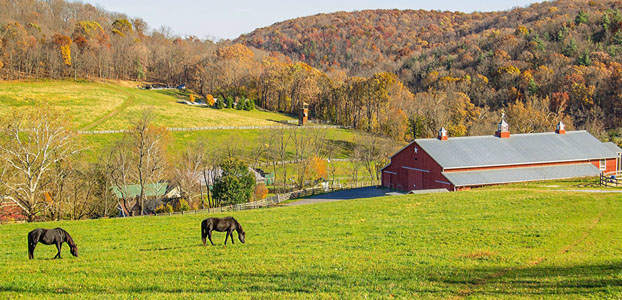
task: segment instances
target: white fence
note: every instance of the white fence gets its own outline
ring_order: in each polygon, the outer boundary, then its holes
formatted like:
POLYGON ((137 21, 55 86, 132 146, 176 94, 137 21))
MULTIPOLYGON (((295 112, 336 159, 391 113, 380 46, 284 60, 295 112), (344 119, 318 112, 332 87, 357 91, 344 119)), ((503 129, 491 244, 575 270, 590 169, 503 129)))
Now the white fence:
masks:
MULTIPOLYGON (((297 126, 287 125, 289 126, 277 125, 271 126, 211 126, 203 127, 181 128, 167 128, 168 131, 199 131, 222 130, 265 130, 288 129, 327 129, 331 128, 336 129, 348 129, 348 126, 334 125, 317 125, 297 126)), ((79 134, 91 135, 96 134, 105 134, 126 133, 130 131, 127 129, 120 130, 110 130, 88 131, 80 130, 76 132, 79 134)))

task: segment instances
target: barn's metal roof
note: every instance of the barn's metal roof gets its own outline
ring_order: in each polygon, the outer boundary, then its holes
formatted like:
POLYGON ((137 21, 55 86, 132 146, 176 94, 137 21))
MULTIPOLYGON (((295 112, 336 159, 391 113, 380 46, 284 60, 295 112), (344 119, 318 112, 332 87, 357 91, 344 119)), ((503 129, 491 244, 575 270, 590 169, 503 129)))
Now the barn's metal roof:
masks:
POLYGON ((612 142, 606 142, 604 143, 603 143, 606 147, 615 153, 622 153, 622 148, 618 147, 617 145, 612 142))
POLYGON ((600 173, 599 169, 591 163, 585 163, 581 164, 561 165, 554 166, 510 168, 489 170, 471 171, 443 172, 443 175, 453 184, 458 187, 465 186, 475 186, 491 184, 496 184, 518 182, 548 180, 581 177, 594 176, 598 176, 600 173))
POLYGON ((500 138, 493 136, 455 137, 444 141, 436 139, 421 139, 414 141, 445 169, 529 164, 540 163, 575 161, 593 159, 612 158, 616 156, 614 152, 586 131, 572 131, 565 134, 545 133, 515 134, 508 138, 500 138))

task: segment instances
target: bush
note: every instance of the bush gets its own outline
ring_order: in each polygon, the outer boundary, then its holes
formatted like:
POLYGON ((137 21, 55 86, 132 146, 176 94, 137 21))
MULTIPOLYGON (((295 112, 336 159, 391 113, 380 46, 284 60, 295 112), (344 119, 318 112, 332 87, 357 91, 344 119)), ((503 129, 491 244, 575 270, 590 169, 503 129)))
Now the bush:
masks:
POLYGON ((190 207, 188 203, 185 199, 180 199, 177 204, 176 207, 176 211, 186 211, 190 210, 190 207))
POLYGON ((234 102, 234 101, 232 96, 228 96, 226 99, 226 107, 229 108, 233 108, 234 102))
POLYGON ((241 110, 245 109, 246 105, 246 101, 245 99, 241 99, 237 102, 236 109, 237 110, 241 110))
POLYGON ((253 100, 252 99, 248 99, 246 103, 246 105, 244 109, 247 111, 250 111, 255 109, 255 104, 253 100))
POLYGON ((215 107, 218 109, 223 109, 225 108, 225 104, 222 99, 217 99, 215 102, 215 107))
POLYGON ((156 209, 156 213, 171 213, 174 211, 172 206, 171 205, 167 203, 168 204, 163 204, 159 205, 156 209))
POLYGON ((215 98, 210 94, 209 94, 205 97, 206 102, 208 105, 213 106, 215 105, 215 98))
POLYGON ((255 201, 264 199, 267 195, 268 194, 268 190, 265 184, 257 184, 255 188, 255 201))

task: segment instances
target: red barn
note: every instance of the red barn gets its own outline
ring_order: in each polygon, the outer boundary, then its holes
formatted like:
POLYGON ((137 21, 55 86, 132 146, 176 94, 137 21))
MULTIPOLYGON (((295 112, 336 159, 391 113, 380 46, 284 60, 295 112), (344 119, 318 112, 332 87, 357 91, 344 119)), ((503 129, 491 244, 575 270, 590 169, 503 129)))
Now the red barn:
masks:
POLYGON ((566 132, 563 123, 559 123, 555 132, 520 134, 510 135, 507 123, 503 119, 498 125, 498 129, 494 136, 481 136, 449 138, 445 129, 441 129, 436 139, 417 139, 392 156, 390 164, 382 169, 382 186, 403 191, 444 188, 451 191, 481 186, 506 183, 597 176, 602 172, 610 172, 622 169, 622 149, 611 143, 603 143, 585 131, 576 131, 566 132))

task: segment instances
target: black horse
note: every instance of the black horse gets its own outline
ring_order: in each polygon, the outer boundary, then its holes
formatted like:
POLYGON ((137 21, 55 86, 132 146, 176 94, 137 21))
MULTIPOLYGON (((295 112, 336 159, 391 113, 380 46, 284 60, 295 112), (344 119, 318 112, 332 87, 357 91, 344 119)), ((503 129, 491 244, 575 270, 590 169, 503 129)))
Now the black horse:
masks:
POLYGON ((28 245, 29 259, 34 259, 34 252, 36 245, 40 242, 46 245, 56 245, 58 252, 54 258, 61 258, 61 248, 63 243, 66 242, 70 247, 70 252, 73 256, 78 257, 78 252, 77 245, 66 231, 61 228, 47 229, 39 228, 32 231, 28 233, 28 245))
POLYGON ((224 218, 208 218, 202 221, 201 228, 202 237, 203 245, 206 246, 206 237, 208 237, 212 245, 214 245, 211 238, 212 231, 215 230, 219 232, 227 232, 225 240, 225 246, 228 239, 230 235, 232 243, 234 243, 233 231, 236 230, 238 233, 238 237, 241 243, 245 243, 245 233, 241 226, 239 222, 232 217, 226 217, 224 218))

